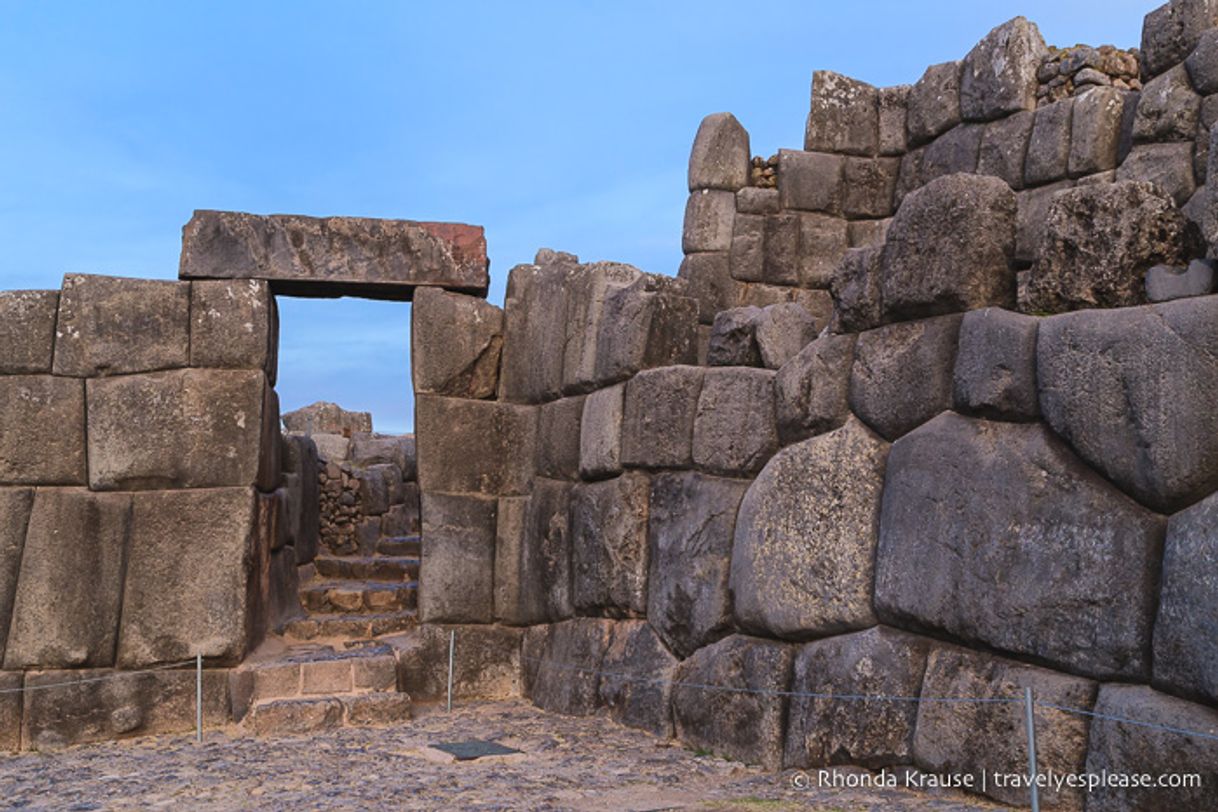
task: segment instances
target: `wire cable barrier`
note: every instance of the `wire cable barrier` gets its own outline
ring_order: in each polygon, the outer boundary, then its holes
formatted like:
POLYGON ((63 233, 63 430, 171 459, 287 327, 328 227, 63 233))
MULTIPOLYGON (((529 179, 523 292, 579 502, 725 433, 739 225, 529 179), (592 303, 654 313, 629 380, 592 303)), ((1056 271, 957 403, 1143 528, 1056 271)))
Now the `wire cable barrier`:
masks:
POLYGON ((20 693, 64 687, 73 687, 83 684, 100 682, 143 674, 183 668, 189 666, 194 667, 196 663, 194 659, 156 666, 145 669, 116 671, 103 675, 78 679, 70 681, 37 685, 0 689, 0 694, 20 693))

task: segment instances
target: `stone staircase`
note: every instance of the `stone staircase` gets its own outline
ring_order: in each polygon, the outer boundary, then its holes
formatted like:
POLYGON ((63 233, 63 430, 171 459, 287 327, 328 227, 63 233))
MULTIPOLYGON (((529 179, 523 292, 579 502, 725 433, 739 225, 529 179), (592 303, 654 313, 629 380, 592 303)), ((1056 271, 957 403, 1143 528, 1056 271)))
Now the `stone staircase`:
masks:
POLYGON ((370 555, 320 555, 314 560, 311 571, 300 584, 300 599, 307 616, 287 622, 283 634, 290 641, 341 641, 345 644, 412 629, 417 624, 417 598, 421 544, 417 536, 381 537, 370 555))

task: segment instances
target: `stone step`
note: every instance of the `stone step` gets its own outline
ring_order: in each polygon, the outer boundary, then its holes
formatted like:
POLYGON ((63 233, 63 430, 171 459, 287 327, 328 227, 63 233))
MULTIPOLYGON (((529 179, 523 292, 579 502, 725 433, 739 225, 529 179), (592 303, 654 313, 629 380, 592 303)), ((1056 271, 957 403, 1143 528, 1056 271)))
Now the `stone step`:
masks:
POLYGON ((415 609, 417 605, 417 582, 395 582, 348 580, 327 580, 308 583, 301 586, 300 595, 304 607, 310 612, 327 613, 378 613, 406 609, 415 609))
POLYGON ((421 553, 421 537, 417 535, 410 536, 388 537, 380 538, 375 549, 378 554, 386 556, 404 556, 419 557, 421 553))
POLYGON ((420 562, 417 557, 383 556, 318 556, 314 561, 317 574, 322 578, 364 580, 394 582, 417 580, 420 562))
POLYGON ((230 674, 230 685, 234 715, 240 720, 252 705, 269 701, 374 692, 393 692, 398 687, 396 657, 392 648, 383 644, 366 645, 358 648, 340 649, 313 644, 296 645, 271 659, 249 659, 230 674))
POLYGON ((340 639, 348 640, 365 639, 387 634, 412 630, 418 624, 417 611, 411 609, 392 612, 355 614, 333 613, 322 613, 291 621, 286 625, 283 633, 286 637, 296 640, 340 639))
POLYGON ((395 724, 411 719, 410 697, 406 694, 395 692, 373 692, 369 693, 273 700, 255 703, 247 717, 247 724, 258 736, 307 734, 344 726, 377 726, 395 724))

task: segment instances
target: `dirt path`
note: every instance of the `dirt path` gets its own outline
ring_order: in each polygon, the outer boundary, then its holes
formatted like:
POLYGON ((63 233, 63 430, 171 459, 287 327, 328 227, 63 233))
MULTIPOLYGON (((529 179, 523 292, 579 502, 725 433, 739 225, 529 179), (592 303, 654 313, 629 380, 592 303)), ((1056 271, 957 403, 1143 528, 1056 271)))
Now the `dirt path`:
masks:
POLYGON ((448 715, 438 711, 424 712, 408 726, 378 729, 345 729, 309 737, 257 739, 234 730, 209 732, 200 747, 188 736, 166 736, 73 748, 57 754, 27 754, 0 759, 0 806, 7 808, 73 810, 116 809, 172 809, 207 810, 252 809, 331 810, 343 809, 552 810, 839 810, 967 810, 996 808, 977 799, 955 795, 918 795, 902 790, 797 789, 796 772, 773 774, 717 758, 698 755, 674 743, 597 718, 573 718, 545 714, 524 702, 469 704, 448 715), (472 738, 489 739, 524 751, 517 755, 452 764, 429 745, 472 738))

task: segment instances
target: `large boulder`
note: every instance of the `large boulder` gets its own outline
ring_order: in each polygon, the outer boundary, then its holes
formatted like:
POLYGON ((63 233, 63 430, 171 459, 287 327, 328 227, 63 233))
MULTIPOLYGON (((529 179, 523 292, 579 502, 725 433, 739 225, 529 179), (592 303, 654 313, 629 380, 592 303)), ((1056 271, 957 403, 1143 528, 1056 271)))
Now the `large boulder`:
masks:
POLYGON ((909 145, 916 146, 928 141, 959 123, 961 119, 960 86, 962 66, 959 61, 930 65, 908 94, 907 134, 909 145))
POLYGON ((1023 421, 1035 420, 1038 415, 1036 371, 1037 318, 996 308, 987 308, 966 313, 961 323, 954 373, 954 397, 956 410, 996 419, 1023 421))
POLYGON ((874 155, 878 148, 878 98, 876 88, 864 82, 830 71, 813 72, 810 110, 807 120, 805 139, 805 150, 864 155, 874 155))
POLYGON ((580 453, 579 472, 582 477, 592 479, 614 476, 622 471, 621 454, 622 424, 624 413, 624 396, 626 384, 622 383, 595 391, 585 398, 580 425, 580 453))
POLYGON ((799 648, 795 656, 783 767, 788 768, 824 767, 835 764, 856 765, 875 769, 911 761, 918 703, 886 700, 855 700, 859 696, 914 697, 920 692, 931 641, 879 625, 865 631, 814 641, 799 648), (834 694, 849 695, 837 699, 834 694))
POLYGON ((1171 0, 1145 15, 1142 31, 1140 52, 1142 75, 1144 79, 1156 76, 1173 66, 1185 60, 1197 45, 1205 31, 1218 25, 1218 5, 1212 0, 1171 0))
POLYGON ((747 186, 750 172, 750 153, 748 133, 736 118, 730 113, 715 113, 705 117, 700 124, 690 155, 688 173, 688 186, 690 191, 701 189, 721 189, 735 191, 747 186))
MULTIPOLYGON (((609 305, 614 295, 639 281, 643 276, 642 272, 630 265, 613 262, 597 262, 576 266, 566 277, 565 345, 563 354, 562 391, 566 394, 583 393, 597 386, 599 335, 607 318, 616 318, 609 305)), ((697 300, 700 309, 705 293, 686 292, 697 300)))
POLYGON ((1218 493, 1170 517, 1168 524, 1162 568, 1162 581, 1157 618, 1154 629, 1154 682, 1166 690, 1202 698, 1218 704, 1218 640, 1210 631, 1218 627, 1218 592, 1215 588, 1215 575, 1218 571, 1218 493))
POLYGON ((1029 187, 1060 180, 1067 176, 1071 144, 1072 118, 1075 99, 1067 98, 1041 107, 1036 111, 1024 168, 1024 183, 1029 187))
POLYGON ((748 485, 742 481, 708 476, 695 472, 671 472, 654 476, 651 487, 648 531, 650 551, 647 617, 667 646, 679 656, 684 657, 728 634, 732 627, 731 601, 729 595, 729 571, 737 509, 748 485))
POLYGON ((585 396, 577 395, 542 404, 537 409, 536 470, 538 475, 558 479, 574 479, 578 477, 581 433, 581 423, 585 396))
POLYGON ((127 668, 185 660, 199 654, 220 664, 236 664, 259 640, 266 621, 263 580, 269 565, 269 539, 259 537, 256 516, 256 493, 250 487, 146 492, 134 494, 131 533, 117 654, 117 666, 127 668))
POLYGON ((453 640, 453 661, 452 684, 454 700, 500 700, 518 697, 521 691, 521 649, 524 632, 519 629, 484 624, 466 625, 439 625, 424 623, 415 630, 400 637, 386 639, 394 648, 397 661, 398 687, 416 702, 440 701, 446 697, 448 684, 447 670, 450 644, 453 640))
MULTIPOLYGON (((33 502, 34 492, 32 488, 0 488, 0 662, 3 658, 5 643, 10 629, 13 604, 18 585, 18 579, 28 522, 33 502)), ((0 737, 3 736, 3 725, 0 725, 0 737)), ((4 711, 0 709, 0 718, 4 711)))
POLYGON ((506 401, 534 403, 558 397, 562 389, 567 307, 570 299, 569 281, 576 271, 577 261, 574 256, 552 252, 539 252, 537 264, 515 266, 509 273, 503 310, 503 337, 498 384, 498 397, 506 401))
POLYGON ((523 625, 565 619, 573 614, 571 587, 571 550, 568 518, 571 484, 538 477, 529 496, 506 497, 499 499, 494 554, 494 614, 498 621, 513 625, 523 625))
POLYGON ((774 411, 773 371, 738 367, 710 369, 706 371, 698 400, 692 439, 692 456, 694 464, 708 471, 731 475, 747 475, 758 471, 778 448, 774 411))
POLYGON ((85 384, 83 380, 42 375, 0 376, 0 484, 85 484, 87 480, 86 460, 85 401, 85 384))
POLYGON ((273 386, 276 379, 279 327, 277 306, 268 284, 259 280, 202 280, 190 284, 190 366, 197 367, 264 369, 273 386))
POLYGON ((0 291, 0 374, 8 375, 15 374, 49 373, 52 367, 59 296, 59 292, 52 290, 17 290, 13 291, 0 291))
POLYGON ((191 294, 189 284, 173 282, 75 274, 64 276, 59 302, 53 370, 56 375, 83 377, 121 374, 184 367, 189 364, 191 294))
POLYGON ((647 730, 656 735, 666 737, 672 735, 671 706, 672 679, 678 660, 666 648, 646 620, 626 620, 614 624, 612 639, 605 652, 598 687, 599 700, 613 719, 622 724, 647 730))
POLYGON ((258 484, 269 490, 276 487, 264 465, 279 452, 278 412, 273 390, 261 370, 187 369, 89 380, 87 384, 89 483, 94 490, 129 490, 241 486, 258 484))
POLYGON ((1093 87, 1075 98, 1072 117, 1068 171, 1072 178, 1113 170, 1118 166, 1124 130, 1122 126, 1127 117, 1126 110, 1138 95, 1112 87, 1093 87))
POLYGON ((1019 288, 1021 310, 1057 312, 1081 308, 1130 306, 1145 303, 1144 277, 1148 269, 1156 264, 1184 265, 1204 252, 1199 231, 1171 201, 1148 182, 1120 181, 1113 183, 1084 185, 1052 196, 1038 258, 1019 288))
POLYGON ((1036 25, 1022 17, 1016 17, 990 31, 969 53, 963 61, 960 83, 960 111, 965 121, 986 121, 1022 110, 1034 109, 1036 105, 1037 71, 1048 50, 1036 25))
POLYGON ((77 488, 40 488, 36 493, 27 529, 4 664, 8 669, 110 666, 113 662, 123 591, 124 562, 131 522, 131 498, 129 494, 96 494, 77 488))
POLYGON ((411 320, 411 367, 415 392, 470 398, 494 398, 498 387, 500 357, 503 343, 503 311, 480 298, 424 287, 415 294, 411 320))
POLYGON ((1140 93, 1135 112, 1132 135, 1135 142, 1192 141, 1196 135, 1200 115, 1201 97, 1193 90, 1188 73, 1184 65, 1180 64, 1147 82, 1140 93))
POLYGON ((781 769, 784 726, 788 702, 785 695, 790 681, 793 646, 740 635, 734 635, 700 649, 676 667, 672 695, 672 707, 676 736, 688 746, 712 752, 720 756, 760 765, 770 770, 781 769))
POLYGON ((621 463, 626 466, 649 467, 673 467, 688 466, 692 460, 692 444, 699 399, 703 386, 704 369, 696 366, 672 366, 641 371, 625 384, 624 410, 621 427, 621 463))
POLYGON ((840 215, 843 191, 843 171, 845 160, 841 155, 824 152, 808 152, 792 150, 780 150, 777 183, 782 209, 821 212, 832 215, 840 215))
POLYGON ((577 484, 572 491, 570 513, 573 600, 576 610, 582 614, 602 613, 611 616, 643 616, 647 607, 648 547, 647 540, 648 510, 650 485, 647 476, 639 472, 628 472, 616 478, 600 482, 577 484))
POLYGON ((730 250, 734 228, 735 208, 735 196, 732 191, 698 189, 691 192, 686 204, 682 241, 683 252, 687 254, 691 253, 730 250))
POLYGON ((833 273, 830 288, 833 304, 833 315, 830 329, 836 333, 857 332, 873 328, 883 323, 880 281, 882 250, 882 245, 853 248, 847 251, 833 273))
POLYGON ((685 281, 645 273, 628 286, 607 293, 596 340, 595 386, 602 386, 623 380, 643 369, 673 365, 696 363, 699 303, 689 297, 685 281))
POLYGON ((960 174, 938 178, 905 198, 889 229, 882 254, 879 284, 885 312, 893 317, 908 318, 967 310, 988 305, 1005 305, 1013 302, 1014 278, 1011 263, 1014 250, 1016 202, 1010 187, 998 178, 960 174))
POLYGON ((547 711, 571 715, 590 715, 601 706, 599 687, 604 658, 613 637, 614 621, 605 619, 581 617, 555 624, 530 627, 525 634, 522 650, 524 693, 537 706, 547 711))
POLYGON ((537 419, 535 407, 506 403, 422 395, 416 398, 416 428, 419 483, 423 492, 470 493, 490 495, 513 495, 527 493, 534 472, 537 419))
POLYGON ((787 444, 835 429, 844 423, 850 412, 848 401, 849 384, 855 349, 856 336, 827 334, 810 343, 793 358, 780 367, 774 381, 777 427, 780 443, 787 444))
MULTIPOLYGON (((1023 696, 1026 688, 1033 689, 1038 773, 1061 776, 1082 773, 1088 745, 1088 717, 1047 706, 1056 705, 1090 712, 1097 686, 1090 680, 962 649, 942 647, 930 653, 922 686, 923 700, 918 706, 913 752, 917 767, 934 774, 972 775, 975 786, 1002 803, 1024 806, 1030 799, 1025 785, 993 780, 994 774, 1026 775, 1028 763, 1023 696), (953 701, 959 698, 975 699, 980 701, 953 701)), ((1084 794, 1079 787, 1049 785, 1040 789, 1040 800, 1050 808, 1080 809, 1084 794)))
POLYGON ((946 413, 896 442, 888 459, 876 561, 875 608, 881 619, 896 626, 929 628, 1101 677, 1147 678, 1149 645, 1156 600, 1161 520, 1112 488, 1083 464, 1042 425, 986 422, 946 413))
POLYGON ((1218 711, 1159 693, 1146 686, 1107 684, 1101 687, 1094 709, 1096 716, 1091 722, 1089 745, 1085 768, 1089 775, 1136 776, 1148 775, 1176 782, 1179 786, 1138 786, 1129 781, 1111 781, 1090 791, 1087 800, 1087 811, 1120 812, 1132 809, 1212 811, 1218 808, 1218 799, 1213 790, 1218 780, 1218 711), (1196 731, 1204 735, 1195 737, 1183 731, 1196 731), (1181 773, 1196 777, 1186 779, 1181 773))
POLYGON ((1013 189, 1021 189, 1023 185, 1023 169, 1035 116, 1031 110, 1025 110, 992 122, 986 126, 980 146, 977 170, 979 174, 996 176, 1007 182, 1013 189))
POLYGON ((837 430, 787 447, 772 458, 746 492, 737 516, 730 580, 736 618, 742 629, 773 636, 800 639, 864 628, 876 622, 872 609, 873 565, 887 445, 853 418, 837 430))
POLYGON ((1041 410, 1050 426, 1089 463, 1144 504, 1166 514, 1182 508, 1218 490, 1218 416, 1210 406, 1218 395, 1218 360, 1206 349, 1218 341, 1218 298, 1212 295, 1114 311, 1085 311, 1046 318, 1040 324, 1037 358, 1041 410))
POLYGON ((953 370, 962 315, 950 315, 888 325, 860 334, 856 344, 849 388, 849 403, 855 414, 869 426, 887 439, 894 440, 950 407, 952 402, 953 370))
POLYGON ((422 497, 419 611, 421 620, 428 623, 491 623, 494 617, 494 582, 497 523, 497 500, 478 496, 442 494, 425 491, 422 497))
POLYGON ((757 329, 763 314, 762 308, 754 306, 746 306, 722 310, 716 314, 710 331, 706 362, 710 366, 761 366, 761 355, 757 340, 757 329))

